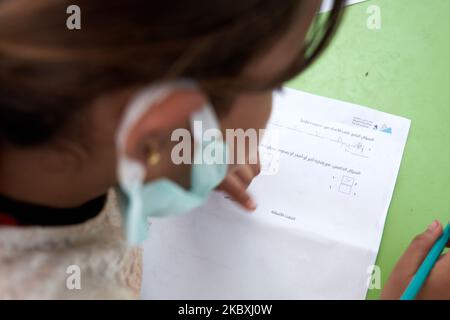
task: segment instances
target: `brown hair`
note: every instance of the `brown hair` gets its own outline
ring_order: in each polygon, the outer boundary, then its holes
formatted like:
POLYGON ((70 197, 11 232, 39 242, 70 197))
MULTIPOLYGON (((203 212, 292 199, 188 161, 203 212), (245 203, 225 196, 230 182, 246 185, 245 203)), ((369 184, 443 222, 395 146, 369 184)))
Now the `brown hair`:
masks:
POLYGON ((245 66, 275 42, 278 37, 289 28, 302 1, 298 0, 206 0, 160 1, 138 0, 116 1, 84 0, 69 3, 61 0, 9 0, 0 2, 0 141, 26 146, 46 142, 61 130, 77 111, 101 94, 127 87, 143 85, 155 81, 186 77, 198 80, 213 97, 219 92, 233 92, 274 87, 297 74, 319 54, 326 45, 336 26, 343 0, 334 1, 333 9, 313 39, 305 45, 305 51, 296 63, 279 78, 266 83, 245 80, 238 77, 245 66), (79 32, 66 29, 66 9, 71 3, 81 7, 82 28, 79 32))

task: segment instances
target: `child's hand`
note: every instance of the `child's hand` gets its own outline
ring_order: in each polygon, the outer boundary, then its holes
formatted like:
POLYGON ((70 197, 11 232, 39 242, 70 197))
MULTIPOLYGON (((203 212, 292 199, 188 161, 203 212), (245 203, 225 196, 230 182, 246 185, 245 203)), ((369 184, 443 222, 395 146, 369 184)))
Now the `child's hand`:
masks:
MULTIPOLYGON (((381 299, 399 299, 430 250, 443 231, 441 224, 435 220, 426 231, 416 237, 405 252, 396 265, 387 282, 381 295, 381 299)), ((448 253, 441 256, 435 265, 416 299, 450 299, 450 256, 448 253)))
POLYGON ((256 204, 249 193, 246 190, 250 184, 254 177, 256 177, 260 172, 260 165, 259 160, 257 164, 248 164, 242 165, 231 171, 227 175, 220 185, 216 188, 229 194, 233 200, 237 202, 246 209, 253 212, 256 208, 256 204))

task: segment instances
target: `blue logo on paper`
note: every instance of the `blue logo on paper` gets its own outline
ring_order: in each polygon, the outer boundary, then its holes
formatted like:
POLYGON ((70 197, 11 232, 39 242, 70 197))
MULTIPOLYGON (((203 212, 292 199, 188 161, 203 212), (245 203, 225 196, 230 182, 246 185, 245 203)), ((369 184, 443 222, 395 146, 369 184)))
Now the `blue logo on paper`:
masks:
POLYGON ((376 123, 373 128, 375 130, 383 132, 388 134, 392 134, 392 129, 391 127, 387 127, 386 124, 383 124, 380 128, 376 123))

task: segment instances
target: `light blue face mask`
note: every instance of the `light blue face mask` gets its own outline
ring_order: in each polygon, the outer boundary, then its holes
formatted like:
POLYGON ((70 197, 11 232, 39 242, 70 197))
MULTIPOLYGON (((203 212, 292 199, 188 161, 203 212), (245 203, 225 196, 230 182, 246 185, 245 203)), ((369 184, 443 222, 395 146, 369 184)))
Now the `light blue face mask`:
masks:
POLYGON ((154 216, 160 217, 187 212, 204 203, 210 193, 225 177, 227 170, 227 156, 228 150, 220 135, 203 135, 207 131, 220 133, 218 123, 214 112, 208 104, 191 116, 191 123, 194 141, 194 161, 191 167, 191 188, 187 190, 168 179, 163 178, 145 183, 146 169, 142 163, 127 156, 124 151, 126 138, 131 128, 140 120, 141 116, 157 103, 162 100, 173 90, 179 88, 193 88, 192 84, 178 83, 170 85, 161 85, 148 88, 142 91, 131 101, 119 129, 117 139, 118 158, 119 200, 123 215, 124 226, 128 242, 133 245, 138 244, 147 238, 148 230, 148 218, 154 216), (215 151, 211 152, 205 152, 206 149, 215 151))

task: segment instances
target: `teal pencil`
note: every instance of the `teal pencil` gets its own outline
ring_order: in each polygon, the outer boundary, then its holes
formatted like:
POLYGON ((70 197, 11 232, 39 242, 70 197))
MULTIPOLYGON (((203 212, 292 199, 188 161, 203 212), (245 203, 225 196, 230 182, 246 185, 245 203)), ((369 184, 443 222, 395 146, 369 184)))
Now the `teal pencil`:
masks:
POLYGON ((420 291, 429 274, 440 256, 450 238, 450 222, 445 228, 443 233, 433 246, 406 289, 401 297, 401 300, 414 300, 417 295, 420 291))

